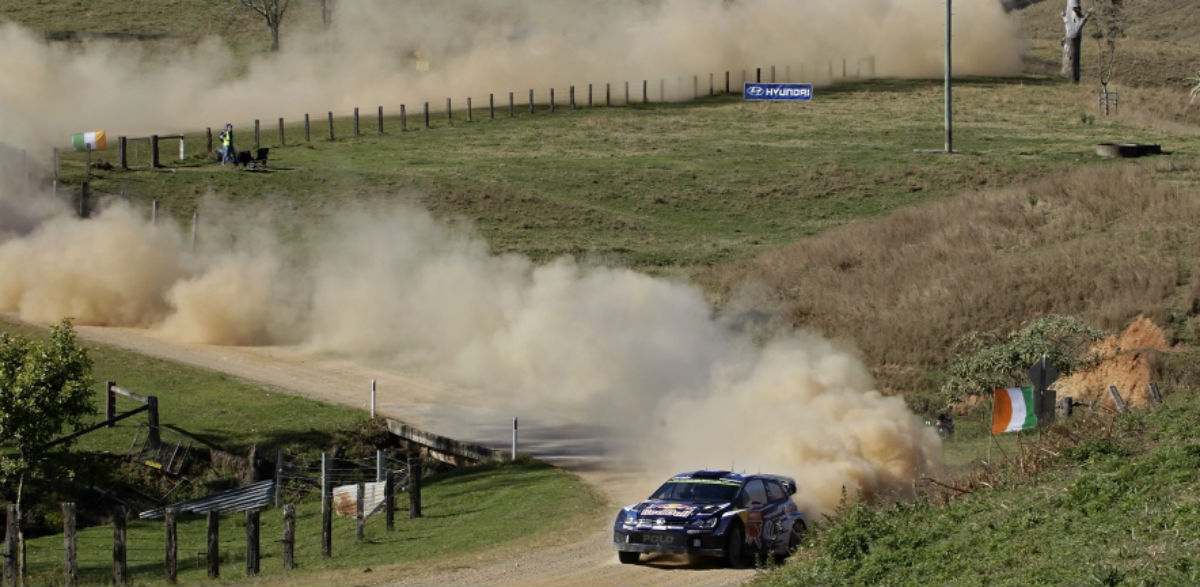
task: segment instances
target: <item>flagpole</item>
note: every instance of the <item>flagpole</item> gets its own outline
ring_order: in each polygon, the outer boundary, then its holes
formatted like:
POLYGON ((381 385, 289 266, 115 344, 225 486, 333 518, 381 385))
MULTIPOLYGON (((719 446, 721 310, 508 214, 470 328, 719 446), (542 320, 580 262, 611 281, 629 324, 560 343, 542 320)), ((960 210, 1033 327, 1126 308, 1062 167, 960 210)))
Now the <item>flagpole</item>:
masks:
POLYGON ((993 397, 992 406, 989 411, 989 416, 987 424, 988 428, 987 429, 989 437, 989 441, 987 445, 987 460, 988 466, 991 466, 991 451, 992 443, 996 441, 992 429, 992 423, 994 422, 995 398, 995 390, 993 390, 993 397))

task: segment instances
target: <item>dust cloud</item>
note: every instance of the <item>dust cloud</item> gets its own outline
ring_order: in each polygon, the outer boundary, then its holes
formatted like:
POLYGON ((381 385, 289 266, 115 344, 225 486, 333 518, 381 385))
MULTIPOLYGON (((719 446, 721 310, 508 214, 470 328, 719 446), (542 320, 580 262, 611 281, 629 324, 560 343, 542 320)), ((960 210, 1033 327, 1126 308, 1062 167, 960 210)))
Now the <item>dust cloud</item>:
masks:
MULTIPOLYGON (((5 140, 36 152, 65 144, 73 133, 104 129, 113 136, 185 131, 280 117, 295 121, 305 113, 347 115, 353 107, 383 105, 388 112, 426 102, 438 109, 448 96, 461 103, 470 95, 479 103, 491 92, 502 102, 510 91, 523 98, 531 88, 543 102, 553 86, 564 96, 567 85, 623 88, 623 82, 661 81, 667 99, 691 98, 693 76, 699 76, 705 91, 710 73, 720 82, 729 70, 735 91, 745 71, 752 79, 755 68, 776 68, 777 80, 827 84, 833 76, 869 74, 869 59, 873 57, 877 76, 940 77, 943 65, 944 3, 921 0, 625 0, 609 2, 565 2, 558 0, 480 0, 464 2, 359 0, 337 3, 331 30, 323 31, 295 8, 282 25, 283 50, 238 61, 227 44, 216 38, 169 52, 147 50, 134 43, 95 39, 75 44, 51 43, 17 25, 0 23, 0 50, 7 58, 0 76, 0 118, 6 126, 5 140)), ((958 75, 1008 75, 1020 72, 1023 46, 1016 24, 995 0, 961 0, 955 3, 955 64, 958 75)))
MULTIPOLYGON (((566 258, 539 265, 519 255, 494 255, 470 227, 444 225, 417 208, 379 204, 345 212, 283 248, 270 227, 273 210, 247 211, 210 199, 200 213, 206 219, 266 218, 239 228, 237 240, 210 237, 195 248, 174 223, 154 223, 118 202, 80 221, 22 173, 29 165, 13 147, 3 147, 0 164, 0 309, 40 323, 71 317, 79 323, 146 328, 179 342, 233 345, 283 344, 417 371, 486 392, 505 408, 531 409, 606 428, 626 455, 668 472, 710 466, 795 475, 813 513, 834 509, 842 493, 876 496, 902 493, 940 461, 940 440, 896 398, 882 396, 856 353, 810 333, 784 330, 750 336, 740 317, 712 308, 694 285, 566 258)), ((775 64, 799 81, 821 81, 830 64, 876 56, 877 76, 936 76, 941 73, 941 4, 912 0, 767 0, 707 1, 400 3, 365 0, 339 3, 332 32, 305 34, 302 23, 285 23, 284 52, 252 59, 242 76, 227 47, 215 39, 169 57, 106 41, 54 45, 13 24, 0 25, 0 48, 8 58, 0 79, 0 116, 11 144, 29 153, 63 143, 71 133, 104 129, 115 135, 160 132, 366 105, 433 102, 448 95, 695 75, 775 64)), ((958 73, 1009 74, 1020 71, 1020 41, 997 1, 957 1, 958 73)))
MULTIPOLYGON (((173 222, 155 224, 118 202, 88 221, 61 215, 0 246, 0 309, 40 323, 72 316, 78 323, 149 328, 165 338, 182 342, 233 345, 293 344, 313 353, 330 354, 433 376, 492 398, 505 413, 534 413, 606 429, 622 456, 664 473, 704 466, 787 473, 801 480, 805 505, 815 512, 831 511, 845 486, 849 495, 891 495, 909 488, 916 475, 933 471, 939 459, 940 440, 896 398, 879 395, 865 366, 853 353, 811 333, 782 330, 751 337, 738 315, 715 311, 694 285, 564 258, 540 265, 516 255, 495 256, 472 229, 440 223, 426 211, 402 205, 380 204, 342 213, 328 225, 314 226, 299 247, 306 254, 286 256, 269 233, 192 248, 173 222)), ((203 218, 226 206, 209 200, 203 218)))

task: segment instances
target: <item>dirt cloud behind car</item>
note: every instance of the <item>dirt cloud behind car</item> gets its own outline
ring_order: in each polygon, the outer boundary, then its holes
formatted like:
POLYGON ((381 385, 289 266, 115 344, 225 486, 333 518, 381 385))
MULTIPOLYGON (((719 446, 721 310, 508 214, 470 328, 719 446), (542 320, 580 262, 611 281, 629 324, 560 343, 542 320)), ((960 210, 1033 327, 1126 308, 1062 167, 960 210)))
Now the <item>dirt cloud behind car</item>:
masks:
MULTIPOLYGON (((834 508, 844 485, 851 495, 904 490, 915 476, 937 467, 940 445, 936 435, 907 410, 902 399, 879 395, 867 370, 854 354, 815 334, 785 330, 758 341, 730 326, 693 285, 563 257, 541 265, 516 255, 495 256, 472 230, 441 224, 420 208, 380 204, 346 212, 286 249, 242 207, 235 214, 246 230, 233 249, 222 239, 193 251, 170 223, 153 224, 119 203, 87 221, 59 215, 28 235, 11 237, 0 246, 0 309, 41 323, 69 316, 85 324, 143 327, 180 342, 233 345, 290 345, 429 376, 474 390, 517 413, 536 412, 609 430, 608 445, 625 457, 666 470, 698 466, 780 471, 797 477, 802 489, 796 500, 815 512, 834 508)), ((227 206, 213 198, 201 216, 229 213, 227 206)))

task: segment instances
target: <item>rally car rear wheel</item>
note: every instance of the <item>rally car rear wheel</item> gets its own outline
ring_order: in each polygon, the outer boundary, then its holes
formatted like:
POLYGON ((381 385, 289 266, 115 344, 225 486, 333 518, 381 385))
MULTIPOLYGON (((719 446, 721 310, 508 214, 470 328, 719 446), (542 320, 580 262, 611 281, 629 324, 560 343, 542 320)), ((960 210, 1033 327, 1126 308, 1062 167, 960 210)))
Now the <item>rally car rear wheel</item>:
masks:
POLYGON ((788 541, 786 553, 779 555, 778 553, 775 558, 775 563, 780 564, 789 556, 798 551, 802 543, 804 535, 806 531, 806 526, 803 520, 796 520, 792 526, 788 541))
POLYGON ((618 551, 618 558, 621 564, 635 564, 639 562, 640 557, 640 553, 628 551, 618 551))

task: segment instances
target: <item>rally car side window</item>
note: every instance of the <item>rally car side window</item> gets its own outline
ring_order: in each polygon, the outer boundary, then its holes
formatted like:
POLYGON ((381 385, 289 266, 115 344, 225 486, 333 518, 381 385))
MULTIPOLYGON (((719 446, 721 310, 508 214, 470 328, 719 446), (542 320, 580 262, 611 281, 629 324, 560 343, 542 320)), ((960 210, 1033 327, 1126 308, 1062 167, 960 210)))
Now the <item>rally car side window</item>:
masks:
POLYGON ((773 481, 766 481, 767 496, 770 503, 776 503, 783 502, 788 497, 786 492, 780 483, 773 481))
POLYGON ((742 496, 741 502, 743 506, 753 506, 757 501, 757 505, 765 505, 767 502, 766 491, 761 480, 756 479, 749 482, 744 486, 742 496))

